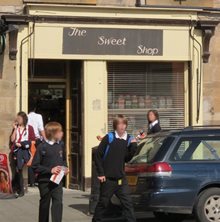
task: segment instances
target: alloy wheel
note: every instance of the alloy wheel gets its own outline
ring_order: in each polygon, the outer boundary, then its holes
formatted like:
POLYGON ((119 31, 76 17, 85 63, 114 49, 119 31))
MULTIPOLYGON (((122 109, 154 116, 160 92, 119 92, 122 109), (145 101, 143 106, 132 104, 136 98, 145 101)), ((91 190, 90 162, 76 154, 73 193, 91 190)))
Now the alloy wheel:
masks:
POLYGON ((204 212, 206 217, 208 221, 213 222, 220 222, 220 197, 219 195, 216 195, 209 197, 204 206, 204 212))

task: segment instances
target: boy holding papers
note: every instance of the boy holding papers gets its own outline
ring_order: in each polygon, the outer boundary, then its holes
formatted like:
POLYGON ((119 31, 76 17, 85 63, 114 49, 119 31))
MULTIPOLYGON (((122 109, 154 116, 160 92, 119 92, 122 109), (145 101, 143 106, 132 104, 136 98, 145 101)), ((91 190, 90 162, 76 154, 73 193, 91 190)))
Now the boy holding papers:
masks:
POLYGON ((38 179, 40 195, 39 222, 49 222, 50 201, 52 201, 51 213, 52 215, 52 222, 62 222, 62 214, 63 208, 62 204, 63 194, 63 188, 62 179, 64 175, 68 174, 69 170, 68 172, 66 161, 65 150, 64 145, 62 141, 63 133, 61 124, 54 122, 49 122, 45 127, 45 132, 47 140, 39 145, 32 164, 32 167, 38 175, 38 179))

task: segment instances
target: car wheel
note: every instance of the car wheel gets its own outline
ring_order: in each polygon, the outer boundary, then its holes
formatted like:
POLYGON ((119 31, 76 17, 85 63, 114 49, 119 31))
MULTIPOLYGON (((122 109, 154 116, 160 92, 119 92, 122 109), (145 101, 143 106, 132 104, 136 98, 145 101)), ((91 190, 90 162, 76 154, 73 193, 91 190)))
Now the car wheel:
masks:
POLYGON ((185 215, 179 214, 168 213, 160 212, 154 212, 154 215, 157 220, 157 221, 162 222, 182 222, 186 217, 185 215))
POLYGON ((220 189, 218 188, 211 188, 204 191, 200 194, 195 207, 195 214, 198 222, 215 222, 220 221, 220 189))

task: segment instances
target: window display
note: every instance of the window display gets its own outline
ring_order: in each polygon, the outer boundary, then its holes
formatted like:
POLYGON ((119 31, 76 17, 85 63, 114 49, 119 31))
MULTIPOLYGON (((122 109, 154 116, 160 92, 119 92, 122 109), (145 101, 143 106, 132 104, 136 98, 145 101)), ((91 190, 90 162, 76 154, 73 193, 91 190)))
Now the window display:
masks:
POLYGON ((168 63, 150 62, 149 63, 143 62, 108 62, 108 106, 109 126, 109 130, 113 129, 111 125, 112 120, 116 114, 123 114, 127 116, 129 120, 129 128, 128 130, 131 134, 143 129, 147 130, 147 119, 146 114, 151 109, 157 109, 160 115, 160 122, 163 129, 172 129, 185 127, 185 113, 184 90, 184 63, 174 63, 166 62, 168 63))

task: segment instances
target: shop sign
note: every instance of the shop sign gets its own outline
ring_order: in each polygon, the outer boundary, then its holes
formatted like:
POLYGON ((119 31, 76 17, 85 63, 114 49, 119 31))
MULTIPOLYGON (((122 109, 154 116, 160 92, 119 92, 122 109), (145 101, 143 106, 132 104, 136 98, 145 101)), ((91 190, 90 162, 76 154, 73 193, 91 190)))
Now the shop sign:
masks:
POLYGON ((9 169, 8 156, 5 154, 0 153, 0 199, 4 199, 10 197, 8 196, 12 193, 11 182, 10 171, 9 169))
POLYGON ((145 29, 128 29, 106 28, 93 28, 65 27, 63 30, 63 54, 92 55, 125 55, 148 56, 163 56, 163 30, 145 29))

